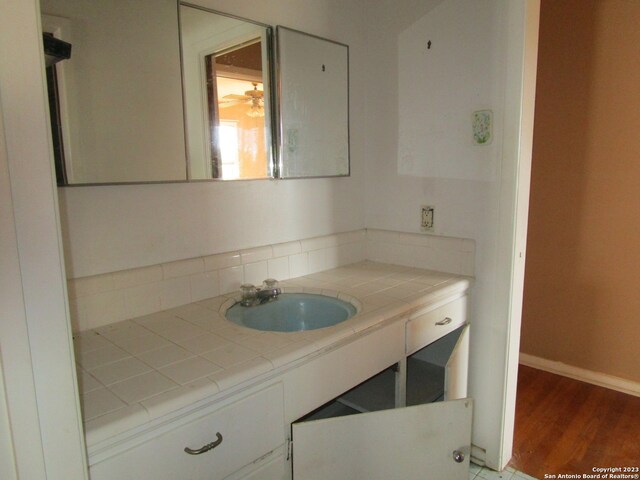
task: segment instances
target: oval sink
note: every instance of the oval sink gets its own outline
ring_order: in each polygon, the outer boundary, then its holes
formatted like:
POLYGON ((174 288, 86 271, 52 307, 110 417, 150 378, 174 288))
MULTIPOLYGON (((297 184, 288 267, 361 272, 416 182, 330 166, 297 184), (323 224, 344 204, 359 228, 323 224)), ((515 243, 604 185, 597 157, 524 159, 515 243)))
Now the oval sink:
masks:
POLYGON ((279 295, 277 299, 261 305, 246 307, 237 303, 226 311, 226 318, 239 325, 246 327, 264 331, 287 332, 292 332, 317 329, 331 326, 348 319, 356 313, 356 308, 351 304, 336 298, 322 295, 298 293, 284 293, 279 295))

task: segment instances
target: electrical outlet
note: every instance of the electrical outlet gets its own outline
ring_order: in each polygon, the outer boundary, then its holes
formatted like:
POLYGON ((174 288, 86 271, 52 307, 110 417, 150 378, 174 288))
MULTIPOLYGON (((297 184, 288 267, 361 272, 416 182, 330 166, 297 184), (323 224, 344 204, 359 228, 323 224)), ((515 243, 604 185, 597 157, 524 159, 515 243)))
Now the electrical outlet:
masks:
POLYGON ((435 207, 431 206, 421 206, 421 230, 425 232, 432 232, 434 229, 434 213, 435 207))

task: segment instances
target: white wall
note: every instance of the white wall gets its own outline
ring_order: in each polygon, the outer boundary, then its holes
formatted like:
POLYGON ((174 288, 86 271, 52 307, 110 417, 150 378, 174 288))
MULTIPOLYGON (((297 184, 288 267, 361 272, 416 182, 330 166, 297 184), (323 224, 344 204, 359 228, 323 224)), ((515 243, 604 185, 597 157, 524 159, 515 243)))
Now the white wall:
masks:
POLYGON ((502 442, 503 423, 514 427, 508 418, 513 414, 512 406, 504 399, 516 392, 513 384, 507 392, 507 345, 514 334, 516 349, 518 328, 512 329, 511 322, 519 323, 519 314, 510 319, 510 305, 512 256, 499 257, 513 249, 513 210, 516 182, 513 172, 518 165, 519 127, 522 63, 523 9, 526 1, 508 2, 497 0, 416 0, 401 2, 385 0, 371 5, 367 19, 377 27, 369 32, 367 43, 377 53, 369 67, 378 95, 369 94, 366 106, 367 134, 366 227, 419 233, 420 205, 435 205, 435 234, 473 239, 476 243, 476 282, 470 305, 472 330, 470 389, 475 401, 473 443, 486 450, 486 462, 494 468, 502 467, 510 457, 509 431, 506 444, 502 442), (471 115, 474 110, 493 109, 495 123, 493 144, 485 147, 471 146, 471 115), (503 124, 507 113, 516 135, 507 137, 503 124), (500 244, 506 250, 499 253, 500 244))
POLYGON ((500 105, 504 81, 499 76, 497 63, 501 60, 501 32, 499 26, 499 4, 495 2, 446 1, 437 6, 426 15, 414 18, 411 24, 399 32, 397 49, 398 85, 397 172, 402 176, 480 181, 495 181, 499 157, 501 109, 496 110, 498 139, 480 147, 473 144, 471 132, 472 111, 496 108, 500 105))
MULTIPOLYGON (((0 162, 0 301, 3 310, 0 325, 0 352, 12 439, 2 438, 2 461, 12 461, 19 479, 73 480, 86 478, 85 456, 66 297, 64 274, 47 116, 41 37, 38 28, 38 9, 36 0, 17 2, 2 0, 0 4, 0 162), (14 459, 6 458, 13 449, 14 459)), ((2 467, 2 474, 11 477, 13 473, 2 467)))
POLYGON ((279 24, 345 43, 350 46, 351 66, 350 74, 351 156, 352 176, 348 178, 301 180, 218 182, 178 184, 109 186, 64 188, 59 190, 68 276, 73 278, 215 253, 364 228, 363 193, 365 161, 364 103, 369 100, 362 94, 369 79, 364 70, 367 48, 364 42, 364 2, 343 2, 328 0, 272 0, 260 2, 240 2, 229 0, 204 0, 198 3, 206 7, 273 25, 279 24))
POLYGON ((42 448, 39 444, 40 430, 37 420, 37 407, 35 397, 35 388, 29 351, 27 327, 24 311, 17 247, 17 243, 10 190, 6 145, 2 118, 0 118, 0 226, 0 272, 0 302, 2 306, 3 320, 0 324, 0 366, 2 370, 2 388, 0 392, 3 396, 1 402, 5 404, 3 409, 6 416, 3 420, 1 461, 2 465, 1 478, 17 479, 17 470, 31 478, 36 478, 44 473, 44 465, 42 448), (23 452, 19 449, 33 442, 31 462, 20 456, 23 452), (14 424, 21 422, 21 428, 11 431, 14 424))

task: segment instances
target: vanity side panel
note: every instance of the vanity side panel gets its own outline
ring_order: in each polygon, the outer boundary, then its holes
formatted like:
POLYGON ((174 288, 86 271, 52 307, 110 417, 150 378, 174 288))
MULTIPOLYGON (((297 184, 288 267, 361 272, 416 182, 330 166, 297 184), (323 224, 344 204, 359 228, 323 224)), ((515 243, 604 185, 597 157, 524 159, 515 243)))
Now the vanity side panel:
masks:
POLYGON ((445 376, 444 399, 447 400, 466 398, 468 394, 469 346, 469 325, 466 325, 463 330, 457 342, 445 367, 445 376))
POLYGON ((396 321, 347 344, 330 351, 286 373, 283 380, 285 388, 285 422, 290 423, 305 415, 376 374, 401 360, 404 355, 405 342, 404 338, 404 321, 396 321))

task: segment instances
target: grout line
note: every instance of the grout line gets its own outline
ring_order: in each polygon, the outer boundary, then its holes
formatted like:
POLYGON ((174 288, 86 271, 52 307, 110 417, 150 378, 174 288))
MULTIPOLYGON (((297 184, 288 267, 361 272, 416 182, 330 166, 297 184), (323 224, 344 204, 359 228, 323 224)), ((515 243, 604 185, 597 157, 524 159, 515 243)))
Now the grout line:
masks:
POLYGON ((530 478, 531 479, 535 478, 523 472, 511 469, 512 468, 506 469, 502 472, 497 472, 486 467, 481 467, 475 466, 479 468, 475 474, 471 475, 473 471, 470 470, 469 480, 483 480, 486 478, 502 478, 506 480, 518 480, 530 478), (483 475, 486 473, 488 476, 483 475))

